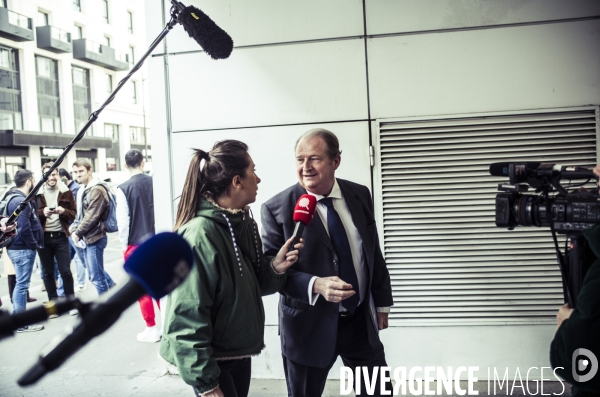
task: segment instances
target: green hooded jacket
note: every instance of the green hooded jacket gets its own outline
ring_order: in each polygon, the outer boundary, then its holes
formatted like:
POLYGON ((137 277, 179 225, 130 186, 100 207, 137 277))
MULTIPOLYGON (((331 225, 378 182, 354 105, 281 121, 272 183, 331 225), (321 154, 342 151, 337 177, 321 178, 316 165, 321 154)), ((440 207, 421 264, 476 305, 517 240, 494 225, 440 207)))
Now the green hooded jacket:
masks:
POLYGON ((272 294, 280 290, 285 283, 286 276, 276 274, 270 264, 271 258, 263 256, 261 240, 256 222, 250 217, 247 210, 228 210, 220 208, 203 197, 195 217, 177 230, 193 248, 195 265, 186 281, 169 295, 166 311, 164 333, 160 346, 160 356, 177 367, 183 380, 195 388, 198 393, 205 393, 217 387, 220 371, 216 360, 247 357, 259 354, 264 347, 264 335, 265 315, 261 296, 272 294), (230 225, 234 232, 236 244, 232 236, 230 225), (236 249, 235 244, 242 247, 236 249))

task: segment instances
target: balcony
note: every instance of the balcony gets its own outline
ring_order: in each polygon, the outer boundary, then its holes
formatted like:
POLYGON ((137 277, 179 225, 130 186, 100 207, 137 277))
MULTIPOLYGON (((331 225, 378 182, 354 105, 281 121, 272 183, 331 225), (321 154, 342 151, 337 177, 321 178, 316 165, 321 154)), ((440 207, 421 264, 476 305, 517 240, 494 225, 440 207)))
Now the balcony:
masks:
POLYGON ((0 7, 0 36, 15 41, 32 41, 34 40, 32 19, 17 13, 6 8, 0 7))
POLYGON ((72 52, 71 34, 65 31, 49 25, 45 26, 36 27, 37 43, 38 48, 44 49, 50 51, 57 53, 67 53, 72 52))
POLYGON ((73 41, 73 58, 101 66, 114 71, 122 71, 129 70, 129 65, 127 62, 127 55, 121 53, 110 47, 96 43, 87 39, 78 39, 73 41))

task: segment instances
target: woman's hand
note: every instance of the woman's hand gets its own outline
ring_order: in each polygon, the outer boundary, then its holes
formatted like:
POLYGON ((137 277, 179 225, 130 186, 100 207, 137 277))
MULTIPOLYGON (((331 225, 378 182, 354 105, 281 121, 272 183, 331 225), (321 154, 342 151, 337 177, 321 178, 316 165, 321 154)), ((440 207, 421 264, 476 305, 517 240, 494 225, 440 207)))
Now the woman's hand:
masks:
POLYGON ((217 388, 207 393, 202 394, 201 396, 204 397, 225 397, 219 386, 217 386, 217 388))
POLYGON ((288 252, 288 247, 293 243, 294 237, 287 240, 274 259, 272 263, 273 269, 278 273, 283 273, 298 260, 299 250, 304 247, 303 243, 303 239, 300 239, 300 242, 294 246, 295 250, 288 252))

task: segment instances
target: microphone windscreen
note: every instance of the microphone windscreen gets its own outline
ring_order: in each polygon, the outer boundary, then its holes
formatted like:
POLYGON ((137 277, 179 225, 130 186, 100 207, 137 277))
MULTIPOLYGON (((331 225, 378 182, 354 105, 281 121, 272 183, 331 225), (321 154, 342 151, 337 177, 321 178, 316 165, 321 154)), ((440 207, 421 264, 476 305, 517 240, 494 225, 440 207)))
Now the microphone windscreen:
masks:
POLYGON ((183 282, 190 272, 193 262, 192 250, 186 240, 178 234, 166 232, 158 234, 148 239, 134 250, 125 263, 124 267, 126 272, 145 289, 147 293, 155 299, 159 299, 168 294, 183 282))
POLYGON ((293 218, 294 222, 301 222, 308 225, 312 219, 314 215, 316 208, 317 202, 316 197, 308 194, 304 194, 298 200, 294 209, 293 218))
POLYGON ((201 46, 204 51, 214 59, 225 59, 231 54, 233 47, 233 40, 227 33, 213 22, 209 17, 196 7, 192 6, 187 6, 184 10, 179 13, 178 20, 182 25, 186 32, 201 46))

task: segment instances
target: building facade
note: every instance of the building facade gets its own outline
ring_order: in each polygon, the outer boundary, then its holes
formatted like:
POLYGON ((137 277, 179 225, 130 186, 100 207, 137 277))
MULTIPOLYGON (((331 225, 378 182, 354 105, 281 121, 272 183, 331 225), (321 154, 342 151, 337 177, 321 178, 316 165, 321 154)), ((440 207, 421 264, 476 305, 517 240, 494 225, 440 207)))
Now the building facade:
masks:
MULTIPOLYGON (((91 112, 98 109, 146 49, 144 0, 117 0, 0 0, 0 186, 10 184, 17 168, 28 168, 40 175, 42 164, 56 158, 87 122, 91 112)), ((148 155, 147 163, 151 163, 151 145, 146 137, 149 125, 146 115, 146 75, 143 67, 121 90, 116 98, 103 112, 84 137, 69 154, 62 167, 69 169, 76 157, 90 157, 97 172, 120 171, 123 167, 123 155, 131 148, 138 148, 148 155)))

